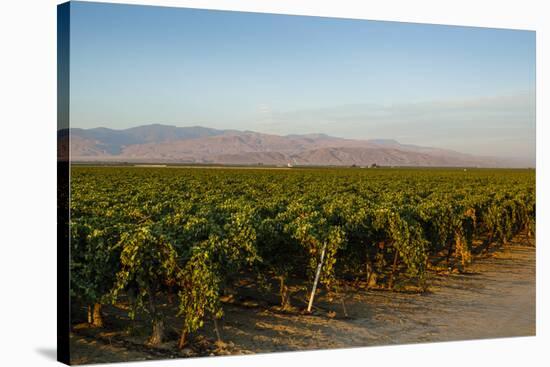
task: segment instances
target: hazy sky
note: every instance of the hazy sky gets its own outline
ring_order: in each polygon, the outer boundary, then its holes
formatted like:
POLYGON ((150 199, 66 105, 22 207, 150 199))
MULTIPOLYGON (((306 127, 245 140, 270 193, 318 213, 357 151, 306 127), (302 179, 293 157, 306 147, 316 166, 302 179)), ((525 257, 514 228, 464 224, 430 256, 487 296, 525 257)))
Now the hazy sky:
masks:
POLYGON ((405 143, 436 146, 477 154, 533 159, 535 154, 535 32, 524 31, 262 14, 159 7, 72 2, 71 10, 71 126, 85 128, 103 126, 117 129, 153 123, 183 126, 199 125, 218 128, 244 129, 281 134, 320 132, 349 138, 393 138, 405 143))

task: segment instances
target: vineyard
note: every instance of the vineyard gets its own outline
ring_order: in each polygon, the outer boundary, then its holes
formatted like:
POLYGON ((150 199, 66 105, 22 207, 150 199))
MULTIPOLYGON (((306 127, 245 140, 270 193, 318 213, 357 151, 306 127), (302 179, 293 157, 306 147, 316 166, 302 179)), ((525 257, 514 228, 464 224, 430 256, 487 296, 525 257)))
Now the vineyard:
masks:
POLYGON ((530 170, 436 169, 362 169, 358 168, 280 169, 90 167, 73 166, 71 174, 71 293, 73 322, 83 319, 94 327, 101 328, 104 323, 102 308, 113 304, 126 312, 130 319, 138 317, 147 321, 149 327, 148 346, 159 345, 169 337, 164 303, 172 303, 177 310, 180 349, 189 344, 192 336, 200 333, 206 320, 218 320, 224 317, 224 300, 240 292, 239 284, 250 284, 261 294, 276 295, 280 310, 297 310, 305 315, 315 311, 317 297, 322 293, 338 299, 344 285, 386 290, 424 292, 430 288, 428 273, 436 271, 465 272, 477 253, 506 243, 519 233, 533 237, 535 230, 535 172, 530 170), (296 285, 304 291, 296 293, 296 285))

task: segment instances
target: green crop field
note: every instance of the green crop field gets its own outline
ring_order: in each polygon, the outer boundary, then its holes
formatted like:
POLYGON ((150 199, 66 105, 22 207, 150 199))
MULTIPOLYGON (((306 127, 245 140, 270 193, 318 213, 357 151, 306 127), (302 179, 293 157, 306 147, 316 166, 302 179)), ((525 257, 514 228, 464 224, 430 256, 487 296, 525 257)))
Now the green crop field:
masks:
POLYGON ((129 317, 140 315, 150 323, 150 344, 160 344, 165 336, 165 316, 160 305, 167 297, 174 298, 180 321, 180 348, 186 344, 190 333, 199 333, 205 318, 220 318, 223 314, 221 297, 232 291, 241 279, 252 280, 260 290, 273 283, 282 307, 286 307, 290 301, 289 281, 301 283, 308 292, 302 308, 311 310, 318 292, 334 292, 342 282, 364 282, 370 287, 398 290, 403 287, 422 291, 429 287, 426 273, 436 267, 464 270, 472 259, 475 244, 482 243, 484 248, 505 243, 518 233, 534 234, 535 221, 535 170, 445 169, 290 169, 286 170, 124 167, 86 167, 72 166, 71 178, 71 296, 76 309, 89 309, 88 322, 102 325, 101 305, 126 302, 129 317))

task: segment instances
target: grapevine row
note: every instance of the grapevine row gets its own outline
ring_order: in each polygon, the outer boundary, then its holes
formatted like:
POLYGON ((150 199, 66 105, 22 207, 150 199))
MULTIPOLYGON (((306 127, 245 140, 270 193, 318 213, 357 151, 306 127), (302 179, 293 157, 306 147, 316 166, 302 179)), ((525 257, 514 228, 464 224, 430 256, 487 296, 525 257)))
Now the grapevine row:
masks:
POLYGON ((369 286, 394 288, 397 282, 409 282, 425 290, 427 268, 441 265, 463 269, 471 262, 474 240, 483 239, 486 248, 493 243, 505 243, 520 232, 534 233, 535 217, 535 180, 533 171, 495 170, 389 170, 332 169, 274 170, 170 169, 103 167, 73 167, 71 187, 71 294, 75 305, 87 305, 89 323, 102 326, 101 305, 127 302, 129 317, 144 313, 151 324, 150 345, 160 344, 165 337, 165 315, 161 306, 163 297, 176 298, 182 322, 179 347, 185 346, 189 335, 202 327, 206 318, 220 318, 223 314, 221 296, 233 291, 233 284, 242 277, 253 278, 259 285, 277 280, 282 307, 288 307, 290 299, 288 279, 298 279, 308 286, 310 309, 318 290, 335 291, 343 279, 361 280, 369 286))

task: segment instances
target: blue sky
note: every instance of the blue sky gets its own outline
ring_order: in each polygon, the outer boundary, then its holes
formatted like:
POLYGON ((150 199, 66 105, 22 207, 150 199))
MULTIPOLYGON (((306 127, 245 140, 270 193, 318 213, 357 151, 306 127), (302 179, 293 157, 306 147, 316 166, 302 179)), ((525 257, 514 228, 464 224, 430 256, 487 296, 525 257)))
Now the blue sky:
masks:
POLYGON ((200 125, 218 128, 246 129, 279 134, 322 132, 337 136, 359 138, 394 138, 406 143, 436 146, 478 154, 534 158, 535 128, 535 32, 523 31, 265 14, 76 2, 71 5, 71 123, 73 127, 99 127, 123 128, 152 123, 159 123, 183 126, 200 125))

